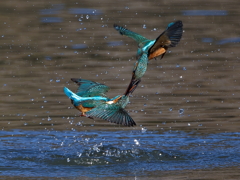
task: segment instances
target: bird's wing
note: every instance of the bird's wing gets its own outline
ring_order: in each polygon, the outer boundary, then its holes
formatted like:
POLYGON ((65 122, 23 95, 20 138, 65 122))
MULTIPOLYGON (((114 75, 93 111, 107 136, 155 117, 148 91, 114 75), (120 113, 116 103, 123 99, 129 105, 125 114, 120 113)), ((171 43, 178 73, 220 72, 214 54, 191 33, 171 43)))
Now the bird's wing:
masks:
POLYGON ((146 38, 137 33, 131 31, 126 28, 119 26, 115 24, 114 23, 114 28, 122 35, 124 35, 133 39, 134 40, 139 44, 137 45, 143 44, 141 43, 145 42, 150 40, 146 38))
POLYGON ((171 42, 171 44, 167 47, 175 47, 179 42, 182 36, 183 30, 183 25, 182 21, 178 20, 180 21, 176 21, 175 23, 170 23, 168 26, 166 31, 165 32, 165 33, 169 38, 171 42))
POLYGON ((149 50, 148 53, 149 59, 151 59, 155 57, 160 55, 165 54, 167 48, 171 47, 175 47, 179 42, 182 36, 183 30, 183 26, 182 21, 177 21, 173 23, 170 23, 165 31, 158 37, 153 45, 149 50), (157 55, 154 55, 155 54, 157 55))
POLYGON ((109 87, 103 84, 88 80, 83 79, 71 78, 71 80, 79 85, 79 86, 76 93, 79 96, 85 97, 102 96, 106 97, 105 93, 110 89, 109 87))
POLYGON ((123 108, 118 105, 114 104, 105 104, 105 103, 103 104, 98 106, 87 112, 86 111, 86 116, 92 118, 98 118, 109 121, 110 122, 127 126, 133 126, 137 124, 134 121, 127 112, 127 111, 123 109, 123 108))

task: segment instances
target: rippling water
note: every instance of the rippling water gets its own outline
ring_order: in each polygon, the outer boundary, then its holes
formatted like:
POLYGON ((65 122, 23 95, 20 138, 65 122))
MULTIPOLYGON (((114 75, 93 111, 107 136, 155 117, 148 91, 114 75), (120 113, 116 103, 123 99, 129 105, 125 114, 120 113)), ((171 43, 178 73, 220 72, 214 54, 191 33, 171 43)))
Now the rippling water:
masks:
POLYGON ((180 131, 149 131, 145 130, 121 131, 85 131, 81 132, 75 131, 57 131, 53 130, 37 131, 26 131, 17 129, 10 131, 1 131, 1 147, 1 155, 0 155, 2 175, 42 176, 53 177, 57 175, 61 177, 76 177, 80 176, 93 177, 107 177, 132 176, 139 177, 144 176, 154 171, 166 171, 187 170, 206 169, 219 167, 238 166, 240 159, 239 149, 240 133, 221 133, 211 134, 187 133, 180 131), (67 169, 70 168, 71 172, 67 169))
POLYGON ((136 3, 128 1, 102 1, 98 3, 91 1, 78 2, 70 0, 66 2, 52 1, 15 1, 1 2, 0 45, 1 56, 0 61, 1 120, 0 173, 2 179, 28 177, 48 179, 49 177, 114 179, 118 178, 153 179, 215 179, 236 179, 240 178, 239 164, 240 160, 239 149, 240 140, 239 135, 240 90, 239 85, 240 75, 239 57, 239 1, 203 1, 199 2, 179 1, 150 1, 136 3), (134 127, 123 127, 100 120, 93 120, 79 117, 79 113, 72 105, 61 89, 65 86, 73 90, 77 88, 69 78, 82 78, 104 83, 111 87, 109 98, 124 92, 129 82, 137 48, 135 43, 130 39, 119 35, 113 28, 113 24, 126 25, 126 27, 151 39, 155 39, 166 27, 168 23, 179 19, 184 23, 184 33, 179 45, 169 50, 162 60, 151 61, 141 83, 130 99, 130 103, 126 109, 138 125, 134 127))

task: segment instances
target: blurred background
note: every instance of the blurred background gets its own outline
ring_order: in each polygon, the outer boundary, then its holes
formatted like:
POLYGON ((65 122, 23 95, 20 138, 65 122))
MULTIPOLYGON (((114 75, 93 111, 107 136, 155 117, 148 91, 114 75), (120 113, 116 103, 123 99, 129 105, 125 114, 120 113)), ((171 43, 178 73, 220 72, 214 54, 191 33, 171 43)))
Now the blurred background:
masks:
MULTIPOLYGON (((36 140, 44 134, 50 133, 54 138, 59 137, 58 145, 64 141, 60 139, 68 134, 74 137, 79 135, 93 137, 90 133, 106 134, 109 143, 118 141, 120 136, 127 140, 130 135, 133 139, 127 149, 137 146, 144 153, 160 149, 159 140, 160 134, 166 144, 166 151, 173 148, 168 146, 166 134, 174 132, 182 133, 183 139, 193 134, 196 139, 210 135, 209 142, 221 136, 217 144, 222 145, 226 150, 223 154, 232 152, 228 159, 223 159, 219 162, 219 154, 214 158, 216 162, 201 167, 197 165, 194 170, 201 169, 197 175, 188 167, 184 164, 177 164, 183 169, 164 169, 160 167, 156 169, 148 169, 144 166, 139 168, 153 173, 138 174, 136 170, 134 175, 128 172, 103 175, 108 169, 103 169, 97 176, 91 176, 87 173, 83 174, 87 178, 101 178, 111 177, 118 178, 122 176, 143 178, 146 176, 154 178, 158 172, 164 176, 174 178, 184 178, 186 173, 190 178, 208 177, 208 173, 200 174, 204 169, 221 168, 211 172, 220 171, 209 175, 215 179, 225 176, 239 177, 239 151, 239 141, 240 87, 239 44, 240 40, 239 29, 239 2, 234 0, 224 1, 207 0, 199 1, 178 0, 146 1, 112 1, 106 0, 100 1, 52 0, 32 1, 20 0, 0 1, 0 60, 1 122, 0 120, 2 154, 0 158, 4 163, 1 168, 3 176, 18 176, 20 171, 12 171, 10 164, 30 164, 24 160, 29 152, 18 150, 18 161, 7 155, 10 149, 16 149, 16 141, 31 151, 31 147, 35 147, 37 153, 44 144, 42 140, 36 140), (108 85, 111 89, 108 94, 111 97, 124 93, 131 78, 132 69, 135 62, 137 44, 131 39, 120 35, 113 27, 114 23, 125 27, 150 39, 155 39, 163 32, 169 23, 182 19, 184 32, 181 40, 177 47, 171 48, 165 55, 163 59, 158 58, 149 62, 148 69, 140 84, 133 94, 126 109, 138 125, 130 128, 109 123, 102 120, 93 120, 78 116, 79 112, 71 105, 70 101, 63 92, 64 85, 74 91, 78 88, 69 78, 81 78, 91 80, 108 85), (136 131, 139 136, 143 133, 152 133, 154 137, 147 136, 144 144, 140 145, 135 141, 136 131), (39 144, 26 145, 29 140, 25 139, 27 135, 32 135, 32 141, 39 144), (224 143, 227 138, 232 140, 230 146, 234 149, 229 150, 230 145, 224 143), (176 177, 172 172, 168 174, 165 170, 177 170, 176 177), (230 163, 226 166, 218 166, 226 161, 230 163), (226 137, 221 133, 229 133, 226 137), (11 169, 4 169, 7 165, 11 169), (13 138, 16 134, 17 139, 13 138)), ((101 137, 87 147, 79 147, 83 151, 75 150, 68 156, 75 156, 79 151, 83 155, 86 149, 94 148, 95 143, 103 143, 101 137)), ((30 174, 28 170, 20 170, 23 176, 43 176, 35 172, 34 166, 30 174)), ((70 167, 67 160, 62 164, 57 160, 56 164, 60 163, 64 167, 70 167)), ((156 158, 153 154, 153 159, 140 159, 144 164, 156 158)), ((52 140, 45 148, 52 152, 52 140)), ((32 160, 39 168, 39 162, 35 162, 37 156, 33 155, 32 160)), ((129 163, 140 161, 135 156, 129 163)), ((220 147, 208 145, 215 151, 220 147)), ((45 173, 47 177, 55 177, 55 175, 45 173)), ((58 151, 66 152, 60 145, 58 151)), ((114 147, 121 150, 124 145, 114 147)), ((104 154, 98 155, 106 161, 104 154)), ((48 153, 39 158, 44 160, 48 153)), ((200 150, 191 148, 191 152, 200 150)), ((65 154, 60 157, 66 160, 65 154)), ((47 163, 50 168, 56 167, 47 163)), ((22 169, 20 165, 14 169, 22 169)), ((61 177, 69 176, 62 173, 61 177)), ((199 157, 209 159, 209 156, 199 157)), ((91 161, 95 166, 96 160, 91 161)), ((191 145, 187 143, 185 149, 191 145)), ((191 158, 184 158, 192 162, 191 158)), ((113 167, 117 162, 113 160, 113 167)), ((177 142, 176 138, 173 143, 177 142)))

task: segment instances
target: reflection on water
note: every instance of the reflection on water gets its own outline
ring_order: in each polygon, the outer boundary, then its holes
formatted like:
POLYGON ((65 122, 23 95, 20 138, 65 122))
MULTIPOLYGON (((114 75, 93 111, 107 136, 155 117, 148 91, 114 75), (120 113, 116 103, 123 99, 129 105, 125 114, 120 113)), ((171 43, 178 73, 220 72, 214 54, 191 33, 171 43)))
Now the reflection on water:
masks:
POLYGON ((80 8, 71 8, 70 10, 69 8, 69 13, 72 14, 79 14, 94 15, 99 15, 103 13, 99 10, 95 9, 80 8))
POLYGON ((183 15, 188 16, 223 16, 228 15, 228 12, 224 10, 184 10, 186 11, 182 11, 183 15))
POLYGON ((229 38, 223 39, 217 42, 219 43, 216 44, 222 45, 228 43, 239 43, 240 41, 240 37, 232 37, 234 38, 229 38))
POLYGON ((85 44, 74 44, 73 46, 72 44, 72 49, 82 49, 87 48, 87 45, 85 44))
POLYGON ((202 38, 202 42, 209 43, 213 42, 213 38, 202 38))
POLYGON ((123 42, 119 41, 111 41, 113 42, 108 42, 108 46, 113 46, 111 47, 115 46, 118 46, 123 45, 123 42))
POLYGON ((129 1, 88 1, 78 2, 70 0, 62 4, 46 1, 1 1, 0 46, 1 55, 0 62, 1 119, 0 123, 1 133, 1 176, 42 176, 44 171, 48 177, 74 176, 99 177, 152 177, 156 179, 164 174, 172 179, 183 178, 195 173, 195 179, 207 178, 215 179, 239 177, 239 133, 240 91, 239 84, 240 78, 239 53, 239 2, 234 0, 226 1, 191 2, 187 1, 147 1, 136 4, 129 1), (113 89, 107 94, 112 97, 125 91, 130 80, 137 48, 135 42, 121 35, 112 28, 114 23, 122 25, 150 39, 158 37, 168 24, 179 19, 184 23, 184 35, 178 46, 167 52, 164 58, 150 61, 145 75, 130 100, 127 110, 136 123, 136 127, 123 127, 97 119, 93 120, 78 116, 79 112, 71 105, 70 100, 63 94, 63 87, 78 88, 69 78, 82 78, 106 84, 113 89), (219 178, 219 173, 207 174, 214 171, 223 172, 219 178), (187 171, 187 176, 180 175, 187 171))
POLYGON ((43 17, 43 19, 42 17, 40 21, 44 23, 59 23, 63 21, 61 17, 43 17))
POLYGON ((240 41, 240 37, 234 37, 232 38, 227 38, 220 40, 216 42, 214 42, 213 38, 202 38, 202 42, 208 43, 212 43, 213 42, 219 45, 222 45, 230 43, 234 44, 235 43, 239 43, 240 41))
POLYGON ((65 6, 63 5, 65 4, 53 4, 50 8, 46 9, 41 9, 40 12, 41 15, 52 15, 59 14, 61 9, 62 10, 63 10, 65 6))

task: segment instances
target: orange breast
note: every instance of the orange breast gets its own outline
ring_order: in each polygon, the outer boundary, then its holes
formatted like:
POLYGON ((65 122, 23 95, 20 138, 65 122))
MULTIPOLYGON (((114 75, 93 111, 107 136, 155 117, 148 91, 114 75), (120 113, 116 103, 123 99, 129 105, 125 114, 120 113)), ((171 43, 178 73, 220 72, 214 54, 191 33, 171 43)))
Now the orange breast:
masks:
POLYGON ((164 48, 160 48, 158 49, 152 53, 148 55, 150 56, 148 58, 149 60, 161 55, 165 53, 166 51, 166 49, 164 48))
POLYGON ((76 108, 84 114, 84 113, 89 111, 94 108, 83 107, 82 105, 78 105, 80 106, 75 106, 76 108))

